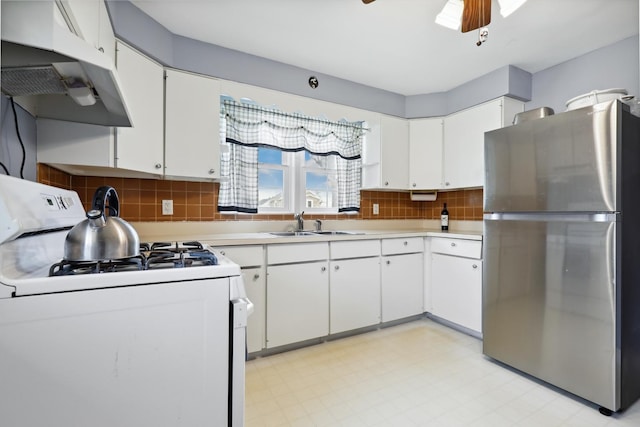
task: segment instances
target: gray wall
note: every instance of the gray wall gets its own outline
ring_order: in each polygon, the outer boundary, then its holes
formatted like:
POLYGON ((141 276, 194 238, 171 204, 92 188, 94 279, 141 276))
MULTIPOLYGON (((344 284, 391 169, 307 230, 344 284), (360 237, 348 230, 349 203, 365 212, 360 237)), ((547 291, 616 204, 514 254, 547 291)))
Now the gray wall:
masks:
POLYGON ((534 74, 532 80, 532 99, 526 105, 526 110, 544 106, 552 107, 556 113, 566 110, 566 101, 579 95, 595 90, 614 88, 623 88, 628 90, 629 94, 640 96, 639 55, 638 36, 634 36, 549 68, 534 74))
MULTIPOLYGON (((21 177, 21 173, 23 158, 23 152, 17 134, 13 110, 9 99, 3 95, 0 98, 0 161, 6 166, 9 171, 11 176, 17 177, 21 177)), ((26 152, 26 156, 23 171, 23 177, 32 181, 36 181, 36 123, 34 118, 17 104, 15 106, 18 119, 18 127, 26 152)), ((5 174, 4 169, 0 167, 0 174, 5 174)))
POLYGON ((280 91, 406 118, 442 116, 503 95, 511 96, 527 102, 526 109, 549 106, 558 112, 563 111, 566 100, 591 90, 617 87, 626 88, 630 94, 640 94, 638 86, 639 79, 638 36, 634 36, 532 75, 516 66, 505 66, 449 91, 408 97, 297 67, 175 35, 127 1, 108 0, 108 7, 117 36, 165 65, 280 91), (319 78, 320 86, 314 90, 306 82, 312 74, 319 78))

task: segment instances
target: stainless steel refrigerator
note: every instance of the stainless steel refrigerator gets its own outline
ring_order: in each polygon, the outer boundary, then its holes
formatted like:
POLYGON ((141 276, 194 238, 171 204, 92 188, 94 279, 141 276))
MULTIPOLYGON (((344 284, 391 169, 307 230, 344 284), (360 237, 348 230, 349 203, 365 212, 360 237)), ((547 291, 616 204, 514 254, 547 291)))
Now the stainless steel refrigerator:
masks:
POLYGON ((628 106, 616 100, 517 124, 485 134, 484 248, 483 299, 483 353, 490 357, 596 404, 603 413, 628 408, 640 395, 640 118, 630 115, 628 106))

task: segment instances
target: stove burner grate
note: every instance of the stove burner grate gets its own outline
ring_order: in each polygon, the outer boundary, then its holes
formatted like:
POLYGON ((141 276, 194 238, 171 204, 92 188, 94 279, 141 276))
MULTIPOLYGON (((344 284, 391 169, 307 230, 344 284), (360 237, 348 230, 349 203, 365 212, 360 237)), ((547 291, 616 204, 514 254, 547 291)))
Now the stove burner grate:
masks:
POLYGON ((90 274, 110 272, 138 270, 144 270, 144 257, 138 256, 125 259, 115 260, 93 261, 72 261, 64 260, 51 266, 49 272, 49 276, 58 276, 82 274, 90 274))
POLYGON ((190 267, 195 266, 209 266, 218 264, 218 259, 214 253, 206 249, 200 242, 193 241, 178 243, 168 242, 144 243, 140 245, 141 255, 125 259, 98 261, 68 261, 64 260, 51 266, 49 272, 49 276, 58 276, 80 274, 90 274, 112 272, 190 267))

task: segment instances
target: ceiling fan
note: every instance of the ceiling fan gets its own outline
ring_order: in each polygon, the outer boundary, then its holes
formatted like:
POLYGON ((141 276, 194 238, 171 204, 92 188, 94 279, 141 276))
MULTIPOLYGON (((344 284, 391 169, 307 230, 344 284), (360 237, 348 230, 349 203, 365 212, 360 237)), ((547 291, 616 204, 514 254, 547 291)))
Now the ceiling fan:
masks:
MULTIPOLYGON (((481 30, 491 22, 491 0, 448 0, 440 13, 436 17, 436 23, 455 30, 460 28, 463 33, 478 29, 481 30)), ((525 0, 498 0, 501 15, 505 17, 509 15, 527 1, 525 0)), ((486 38, 488 32, 485 28, 484 40, 481 33, 478 47, 486 38)), ((376 0, 362 0, 365 5, 371 3, 376 0)))

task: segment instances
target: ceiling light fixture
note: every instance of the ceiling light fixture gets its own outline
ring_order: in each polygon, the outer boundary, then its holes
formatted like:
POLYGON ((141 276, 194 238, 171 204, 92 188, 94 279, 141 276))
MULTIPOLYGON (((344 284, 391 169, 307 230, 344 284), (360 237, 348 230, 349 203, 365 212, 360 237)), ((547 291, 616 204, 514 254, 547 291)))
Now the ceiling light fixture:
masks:
POLYGON ((440 13, 436 17, 435 22, 438 24, 451 29, 456 30, 460 29, 464 3, 463 0, 448 0, 440 13))
MULTIPOLYGON (((447 0, 441 12, 436 16, 435 21, 438 24, 451 29, 456 30, 460 29, 464 7, 464 0, 447 0)), ((507 17, 524 4, 528 0, 498 0, 500 8, 500 13, 503 17, 507 17)))
POLYGON ((500 13, 504 18, 510 15, 516 10, 524 4, 528 0, 498 0, 500 7, 500 13))

